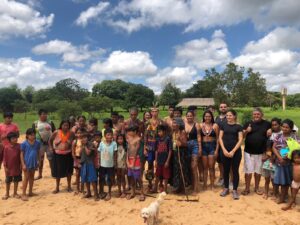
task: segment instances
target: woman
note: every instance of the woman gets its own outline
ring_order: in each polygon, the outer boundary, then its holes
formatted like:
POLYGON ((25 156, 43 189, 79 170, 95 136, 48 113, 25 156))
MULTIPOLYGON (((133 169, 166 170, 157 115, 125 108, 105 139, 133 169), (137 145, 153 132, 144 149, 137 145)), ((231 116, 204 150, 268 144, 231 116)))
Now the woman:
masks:
POLYGON ((273 153, 276 155, 275 164, 274 184, 278 189, 280 185, 281 186, 281 190, 279 199, 277 203, 279 204, 284 203, 285 200, 288 194, 288 190, 290 185, 291 185, 292 179, 292 165, 290 160, 283 153, 287 147, 287 139, 290 138, 297 140, 299 143, 299 137, 296 136, 293 131, 294 124, 292 120, 287 119, 283 121, 282 122, 281 127, 282 133, 279 134, 275 137, 273 147, 273 153))
POLYGON ((174 118, 173 121, 173 131, 172 135, 173 139, 173 149, 174 151, 172 155, 173 155, 173 173, 172 184, 174 188, 176 193, 180 193, 180 192, 184 191, 184 187, 189 185, 190 183, 189 164, 188 165, 187 137, 186 133, 184 129, 184 123, 182 119, 180 118, 174 118), (183 176, 182 178, 181 167, 182 168, 183 176), (185 184, 183 182, 184 180, 185 184))
POLYGON ((145 126, 146 126, 146 125, 148 122, 152 117, 151 112, 149 111, 145 111, 143 115, 143 122, 145 126))
POLYGON ((55 194, 59 192, 59 186, 61 178, 67 177, 68 189, 67 187, 68 192, 72 192, 71 185, 71 178, 73 171, 73 160, 71 148, 71 145, 74 138, 74 133, 70 131, 70 122, 67 120, 63 120, 60 124, 59 129, 52 134, 49 140, 49 147, 53 154, 53 164, 51 173, 54 178, 56 178, 56 189, 52 192, 55 194))
POLYGON ((82 128, 87 130, 88 126, 87 128, 86 117, 84 115, 78 116, 74 126, 72 128, 70 124, 71 130, 74 134, 78 131, 77 130, 82 128))
POLYGON ((202 144, 202 159, 204 170, 204 175, 203 179, 204 183, 204 190, 208 189, 207 188, 208 171, 209 171, 210 181, 210 188, 212 189, 214 188, 215 176, 215 160, 216 160, 218 156, 219 142, 217 141, 219 136, 219 129, 218 125, 214 122, 214 118, 212 112, 208 110, 204 112, 203 117, 203 121, 200 125, 200 129, 202 144))
POLYGON ((194 112, 189 110, 186 114, 185 131, 187 135, 188 142, 187 143, 189 158, 190 163, 191 167, 192 181, 193 191, 198 193, 199 189, 199 185, 198 164, 198 159, 200 155, 201 157, 201 143, 200 128, 199 124, 195 122, 194 117, 194 112))
POLYGON ((243 130, 241 125, 237 124, 236 119, 237 119, 237 115, 236 111, 231 109, 227 112, 226 117, 227 121, 222 124, 220 129, 219 140, 220 145, 223 153, 222 158, 224 169, 224 188, 220 195, 220 196, 224 197, 229 194, 229 179, 230 169, 232 169, 233 175, 233 199, 238 201, 239 197, 237 190, 239 182, 239 168, 242 156, 241 150, 241 146, 243 139, 243 130))

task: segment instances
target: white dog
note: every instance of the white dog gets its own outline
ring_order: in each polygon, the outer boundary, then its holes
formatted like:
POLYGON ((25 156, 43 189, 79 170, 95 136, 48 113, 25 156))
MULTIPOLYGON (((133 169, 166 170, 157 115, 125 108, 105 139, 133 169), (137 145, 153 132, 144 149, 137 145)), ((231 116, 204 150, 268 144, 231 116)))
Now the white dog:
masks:
POLYGON ((141 212, 141 216, 144 220, 144 223, 147 223, 147 225, 154 225, 158 223, 159 209, 160 206, 163 201, 166 194, 167 193, 163 192, 159 194, 157 199, 153 202, 147 207, 142 209, 141 212))

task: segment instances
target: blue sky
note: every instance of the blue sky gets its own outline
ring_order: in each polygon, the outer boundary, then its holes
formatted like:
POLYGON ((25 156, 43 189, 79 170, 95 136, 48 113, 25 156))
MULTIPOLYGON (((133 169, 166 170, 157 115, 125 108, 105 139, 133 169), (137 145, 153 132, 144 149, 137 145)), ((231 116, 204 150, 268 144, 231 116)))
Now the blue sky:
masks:
POLYGON ((290 94, 299 92, 300 82, 300 1, 294 0, 190 0, 129 0, 113 1, 79 0, 0 0, 0 9, 0 87, 15 83, 22 89, 31 84, 38 89, 53 85, 59 80, 69 77, 79 80, 82 86, 90 89, 95 83, 107 79, 121 79, 146 85, 158 93, 167 82, 173 82, 184 91, 203 76, 204 70, 213 67, 222 69, 228 62, 234 62, 241 66, 250 67, 260 72, 267 82, 267 89, 278 92, 283 87, 287 87, 290 94))

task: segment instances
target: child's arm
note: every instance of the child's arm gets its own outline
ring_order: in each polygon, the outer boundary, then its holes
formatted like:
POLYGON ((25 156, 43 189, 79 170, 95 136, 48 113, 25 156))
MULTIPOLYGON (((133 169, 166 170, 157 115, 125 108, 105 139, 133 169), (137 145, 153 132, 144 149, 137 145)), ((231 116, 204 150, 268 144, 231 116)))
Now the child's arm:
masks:
POLYGON ((91 155, 92 151, 93 150, 89 148, 88 145, 85 145, 84 148, 85 152, 88 156, 91 155))
POLYGON ((272 148, 273 152, 279 161, 281 163, 285 162, 284 161, 280 154, 279 153, 276 148, 276 144, 274 141, 273 146, 272 148))
POLYGON ((75 158, 76 157, 75 154, 75 141, 76 143, 75 139, 72 143, 72 148, 71 146, 72 153, 72 157, 75 158))
POLYGON ((140 148, 140 141, 138 141, 135 147, 135 157, 134 155, 133 167, 135 164, 138 153, 138 149, 140 148))
POLYGON ((20 160, 21 158, 21 163, 23 171, 26 171, 26 165, 24 159, 24 153, 21 149, 20 160))
POLYGON ((168 141, 168 146, 167 144, 168 148, 168 157, 165 164, 165 167, 168 168, 169 166, 170 161, 172 153, 172 144, 170 138, 168 141))
POLYGON ((114 167, 117 168, 117 151, 114 151, 113 155, 114 161, 114 167))

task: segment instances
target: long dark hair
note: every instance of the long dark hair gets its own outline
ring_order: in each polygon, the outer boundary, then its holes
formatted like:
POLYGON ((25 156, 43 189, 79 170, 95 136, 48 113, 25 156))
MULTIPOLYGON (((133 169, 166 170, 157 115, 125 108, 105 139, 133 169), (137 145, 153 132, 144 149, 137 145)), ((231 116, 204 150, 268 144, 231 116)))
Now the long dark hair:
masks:
POLYGON ((62 125, 65 123, 67 123, 69 126, 69 130, 71 128, 71 124, 69 120, 65 119, 61 121, 59 127, 60 131, 62 129, 62 125))
POLYGON ((203 114, 203 122, 205 122, 205 114, 207 114, 208 113, 211 117, 211 123, 214 124, 215 123, 213 114, 210 110, 206 110, 203 114))

